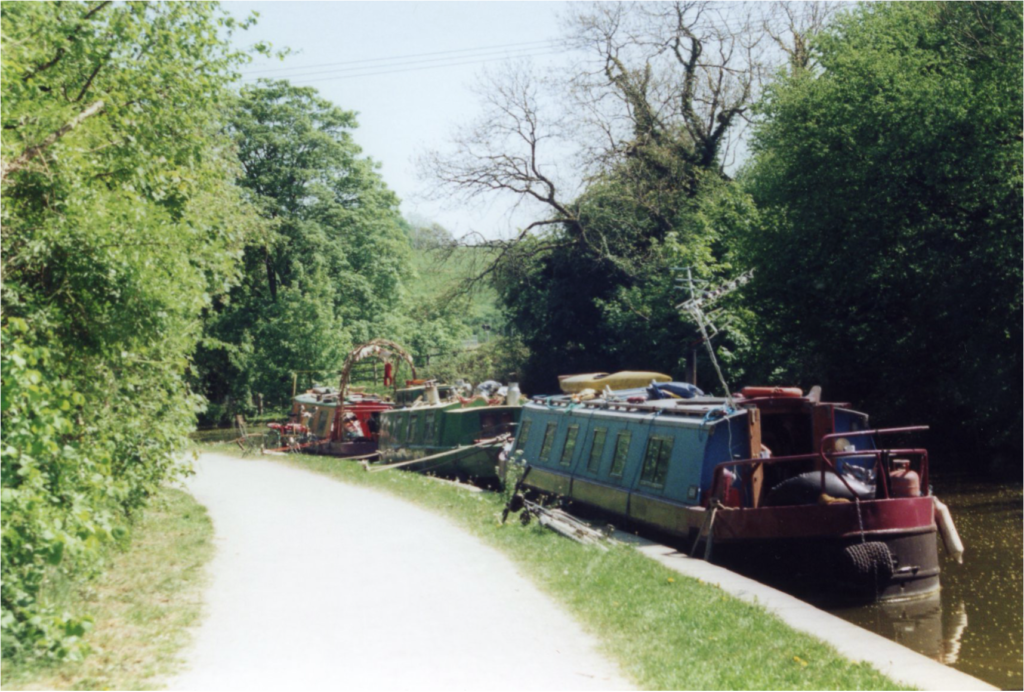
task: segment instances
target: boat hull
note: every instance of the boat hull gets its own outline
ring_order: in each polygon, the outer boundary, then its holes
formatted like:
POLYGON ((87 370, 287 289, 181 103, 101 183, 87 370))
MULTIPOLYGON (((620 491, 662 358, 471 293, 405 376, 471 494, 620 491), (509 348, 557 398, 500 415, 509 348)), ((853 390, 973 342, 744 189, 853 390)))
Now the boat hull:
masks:
MULTIPOLYGON (((405 470, 468 481, 483 485, 492 485, 499 481, 499 471, 501 446, 492 447, 470 447, 463 450, 447 450, 451 452, 440 458, 426 459, 420 463, 414 462, 403 467, 405 470)), ((446 450, 438 449, 433 452, 442 455, 446 450)), ((426 456, 433 456, 428 448, 426 456)))
POLYGON ((331 456, 341 458, 361 458, 376 455, 378 448, 377 440, 366 440, 364 441, 350 441, 346 442, 326 441, 303 448, 303 452, 309 454, 331 456))
POLYGON ((932 497, 922 497, 755 508, 720 508, 713 513, 701 506, 681 504, 646 494, 583 480, 535 466, 527 475, 523 485, 536 493, 570 499, 573 505, 595 510, 642 529, 647 529, 714 563, 791 592, 810 597, 822 596, 834 601, 880 601, 924 597, 939 590, 937 534, 932 497))
MULTIPOLYGON (((710 561, 779 587, 805 596, 834 600, 883 601, 923 597, 939 590, 939 567, 936 526, 932 516, 932 498, 903 498, 861 502, 859 509, 852 502, 847 506, 817 506, 768 508, 761 510, 719 511, 711 537, 710 561)), ((707 548, 705 540, 699 550, 707 548)))

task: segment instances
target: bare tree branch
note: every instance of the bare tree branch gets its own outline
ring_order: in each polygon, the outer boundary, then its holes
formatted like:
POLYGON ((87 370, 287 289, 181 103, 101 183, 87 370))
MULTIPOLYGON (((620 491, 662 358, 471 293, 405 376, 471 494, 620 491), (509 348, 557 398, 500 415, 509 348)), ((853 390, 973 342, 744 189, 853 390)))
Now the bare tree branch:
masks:
POLYGON ((778 1, 772 3, 768 14, 762 22, 763 30, 788 57, 791 69, 804 69, 812 66, 812 58, 809 48, 809 43, 813 35, 821 31, 834 16, 840 7, 837 3, 820 0, 812 0, 808 2, 797 3, 778 1))

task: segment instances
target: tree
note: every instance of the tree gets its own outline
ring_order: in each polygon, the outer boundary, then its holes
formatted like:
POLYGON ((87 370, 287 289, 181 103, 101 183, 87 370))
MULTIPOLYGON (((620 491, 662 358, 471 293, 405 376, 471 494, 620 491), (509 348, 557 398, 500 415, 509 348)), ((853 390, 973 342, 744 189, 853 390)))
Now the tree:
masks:
POLYGON ((319 97, 314 89, 293 86, 284 81, 265 81, 243 88, 232 111, 230 124, 243 174, 239 182, 263 219, 262 231, 244 251, 244 277, 227 298, 210 311, 199 369, 209 398, 219 403, 228 395, 245 409, 255 393, 262 393, 271 405, 287 402, 293 371, 319 371, 324 378, 339 368, 354 339, 378 335, 370 328, 398 306, 409 261, 408 241, 402 231, 397 197, 384 185, 372 160, 363 157, 351 134, 357 125, 354 115, 319 97))
POLYGON ((733 190, 724 169, 731 138, 747 116, 763 71, 762 36, 750 17, 723 13, 707 2, 679 2, 662 5, 589 4, 569 17, 567 41, 584 55, 569 77, 540 80, 523 67, 512 67, 483 87, 485 109, 475 126, 466 129, 449 154, 429 157, 426 169, 449 192, 467 197, 501 192, 538 208, 537 218, 510 240, 495 242, 495 261, 484 273, 495 279, 516 328, 530 351, 523 383, 534 392, 553 389, 557 373, 623 367, 679 369, 681 358, 696 331, 671 308, 681 296, 674 292, 671 267, 690 264, 701 274, 727 270, 736 216, 722 212, 720 220, 733 225, 715 228, 707 221, 732 205, 746 206, 742 193, 733 190), (561 177, 553 159, 572 144, 581 179, 561 177))
POLYGON ((402 228, 409 240, 411 248, 416 251, 425 251, 442 250, 455 246, 455 240, 450 231, 440 224, 426 219, 418 218, 407 220, 403 218, 401 222, 402 228))
POLYGON ((980 451, 1006 446, 1019 456, 1021 435, 1021 253, 1022 15, 1020 5, 988 3, 924 4, 869 4, 842 18, 813 45, 818 68, 794 69, 768 90, 754 144, 755 159, 746 184, 761 210, 763 222, 750 234, 747 247, 757 272, 748 303, 764 319, 759 370, 767 376, 819 382, 837 399, 867 404, 887 422, 929 422, 937 430, 935 446, 972 464, 980 451))
POLYGON ((167 478, 185 470, 179 459, 199 401, 186 384, 186 371, 199 334, 199 312, 235 277, 234 265, 248 221, 247 207, 231 184, 234 174, 229 141, 218 134, 220 110, 241 57, 229 47, 229 33, 238 26, 213 4, 189 3, 6 3, 0 10, 2 26, 2 210, 3 447, 2 622, 4 655, 66 655, 88 627, 82 613, 66 613, 43 599, 49 578, 88 576, 98 565, 104 544, 127 535, 128 519, 167 478))

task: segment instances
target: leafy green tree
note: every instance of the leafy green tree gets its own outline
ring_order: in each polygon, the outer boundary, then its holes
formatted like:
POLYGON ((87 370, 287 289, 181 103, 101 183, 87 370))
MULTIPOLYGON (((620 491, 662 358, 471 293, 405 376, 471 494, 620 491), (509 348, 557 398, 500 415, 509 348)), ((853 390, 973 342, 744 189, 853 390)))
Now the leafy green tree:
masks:
POLYGON ((403 218, 402 223, 404 231, 408 237, 412 248, 417 251, 429 251, 449 248, 455 245, 455 240, 450 231, 435 222, 411 223, 403 218))
POLYGON ((3 440, 2 455, 2 626, 4 655, 62 655, 74 650, 86 626, 83 614, 57 612, 42 596, 50 579, 86 575, 96 568, 104 543, 127 533, 127 519, 167 477, 182 470, 177 458, 199 402, 186 383, 186 371, 199 334, 201 310, 232 281, 248 218, 245 204, 231 182, 235 175, 229 140, 220 135, 220 109, 241 56, 232 52, 227 34, 237 25, 213 4, 193 3, 6 3, 0 10, 2 29, 2 213, 3 440))
POLYGON ((350 133, 357 126, 354 113, 339 108, 318 96, 314 89, 293 86, 284 81, 265 81, 243 88, 233 108, 230 123, 243 173, 239 181, 263 220, 261 231, 244 251, 244 277, 225 300, 210 310, 199 367, 209 399, 219 402, 229 395, 243 410, 258 392, 271 404, 283 404, 290 394, 291 371, 316 370, 325 378, 338 369, 352 342, 381 335, 373 327, 400 305, 403 277, 408 274, 410 251, 400 225, 396 196, 386 188, 373 161, 362 156, 350 133))
MULTIPOLYGON (((690 266, 698 279, 730 276, 734 270, 733 248, 740 229, 754 212, 749 199, 735 185, 711 171, 694 175, 674 190, 673 209, 660 205, 658 213, 671 218, 671 230, 663 233, 643 202, 638 203, 633 189, 613 177, 589 188, 576 203, 588 231, 603 239, 598 250, 567 228, 557 235, 559 246, 534 254, 545 241, 529 239, 508 256, 498 275, 498 286, 511 321, 529 351, 523 382, 533 392, 552 391, 560 373, 629 369, 656 370, 683 377, 691 357, 698 357, 699 383, 710 392, 721 389, 704 365, 704 350, 692 351, 699 337, 696 327, 674 308, 688 295, 680 290, 674 268, 690 266)), ((730 379, 744 376, 735 352, 744 348, 744 313, 732 308, 715 320, 722 333, 716 340, 730 379)))
POLYGON ((761 219, 748 238, 749 257, 758 270, 748 303, 761 317, 759 371, 774 380, 819 382, 837 399, 857 402, 881 413, 884 422, 928 422, 937 430, 938 448, 965 464, 975 464, 979 450, 1010 449, 1019 459, 1021 434, 1022 80, 1022 8, 1016 3, 872 3, 844 16, 815 42, 818 69, 794 69, 769 89, 753 147, 755 158, 745 184, 761 209, 761 219))
MULTIPOLYGON (((496 250, 492 270, 511 321, 529 352, 522 383, 531 391, 552 391, 560 373, 626 368, 659 369, 678 374, 697 330, 672 309, 683 298, 673 287, 672 267, 691 266, 700 277, 728 271, 737 215, 725 210, 750 204, 725 173, 737 128, 745 121, 755 95, 763 62, 753 17, 728 17, 707 2, 677 2, 645 4, 583 3, 569 10, 566 41, 582 51, 579 63, 569 76, 541 80, 515 65, 483 87, 484 111, 476 125, 462 129, 450 154, 427 156, 423 166, 447 191, 469 197, 501 191, 542 209, 513 239, 491 243, 496 250), (579 171, 547 160, 553 144, 562 160, 567 146, 576 148, 579 171), (566 189, 583 191, 568 198, 566 189)), ((738 346, 738 319, 720 340, 738 346)), ((791 31, 776 32, 781 42, 791 31)))

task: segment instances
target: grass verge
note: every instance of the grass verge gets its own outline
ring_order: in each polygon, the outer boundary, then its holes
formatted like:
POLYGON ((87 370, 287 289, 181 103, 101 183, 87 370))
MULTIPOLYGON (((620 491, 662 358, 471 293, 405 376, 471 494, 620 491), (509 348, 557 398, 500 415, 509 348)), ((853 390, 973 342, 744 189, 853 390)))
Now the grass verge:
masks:
POLYGON ((188 629, 200 616, 204 565, 213 554, 213 528, 205 509, 183 490, 167 488, 154 498, 136 526, 127 550, 113 554, 105 571, 96 581, 55 589, 61 594, 53 596, 94 617, 94 628, 85 638, 92 652, 81 660, 55 663, 2 661, 2 689, 156 689, 160 684, 160 678, 176 671, 176 655, 189 639, 188 629))
MULTIPOLYGON (((536 584, 566 606, 570 613, 599 639, 604 653, 619 663, 623 673, 645 689, 903 689, 867 664, 854 664, 817 639, 794 630, 761 607, 739 601, 717 587, 678 574, 624 546, 604 552, 569 541, 533 523, 527 528, 514 521, 500 526, 501 497, 494 493, 471 493, 409 472, 366 473, 359 464, 323 457, 266 457, 319 473, 344 482, 386 491, 443 515, 510 557, 536 584)), ((206 450, 233 453, 230 447, 219 445, 206 450)))

